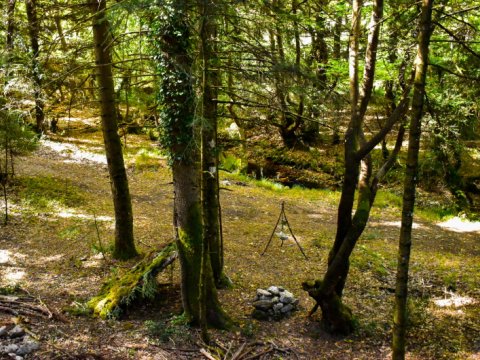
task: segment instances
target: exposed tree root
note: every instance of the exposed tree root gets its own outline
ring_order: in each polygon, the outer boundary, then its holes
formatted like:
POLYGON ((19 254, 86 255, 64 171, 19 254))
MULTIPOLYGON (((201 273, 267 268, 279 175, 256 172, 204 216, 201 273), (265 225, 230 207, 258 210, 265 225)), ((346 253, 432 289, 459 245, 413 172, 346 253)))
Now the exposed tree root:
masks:
POLYGON ((139 263, 129 271, 120 277, 115 277, 107 281, 102 287, 98 295, 90 300, 87 305, 93 312, 97 316, 104 318, 118 318, 123 311, 137 299, 153 299, 158 291, 158 285, 156 279, 157 275, 173 262, 177 257, 177 253, 175 243, 171 242, 164 247, 157 255, 146 257, 139 263))

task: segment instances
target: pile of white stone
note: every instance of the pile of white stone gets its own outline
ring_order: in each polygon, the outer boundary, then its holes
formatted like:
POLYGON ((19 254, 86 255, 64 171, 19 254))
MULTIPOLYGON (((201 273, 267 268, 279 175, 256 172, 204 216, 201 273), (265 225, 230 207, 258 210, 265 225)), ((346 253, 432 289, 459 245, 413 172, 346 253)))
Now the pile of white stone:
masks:
POLYGON ((271 286, 267 289, 257 289, 255 298, 253 302, 254 309, 252 315, 255 319, 262 320, 278 320, 290 316, 292 312, 297 310, 299 301, 292 293, 279 286, 271 286))
POLYGON ((6 356, 16 360, 23 360, 25 356, 39 349, 40 346, 38 342, 28 335, 26 334, 26 330, 20 325, 9 325, 0 327, 0 358, 4 358, 6 356))

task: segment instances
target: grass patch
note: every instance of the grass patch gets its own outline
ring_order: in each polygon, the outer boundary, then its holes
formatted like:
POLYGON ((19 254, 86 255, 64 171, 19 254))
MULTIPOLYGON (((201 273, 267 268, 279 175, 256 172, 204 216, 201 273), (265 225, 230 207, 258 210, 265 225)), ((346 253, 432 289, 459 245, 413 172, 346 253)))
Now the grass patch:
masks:
POLYGON ((290 187, 286 186, 265 178, 258 180, 246 175, 238 173, 226 173, 224 178, 234 181, 240 182, 281 195, 286 195, 293 198, 298 198, 312 200, 321 200, 330 205, 336 205, 340 198, 341 192, 329 189, 310 189, 297 185, 290 187))
POLYGON ((156 170, 162 166, 162 161, 165 160, 165 156, 160 149, 156 148, 142 148, 137 151, 129 161, 129 165, 134 167, 137 170, 156 170))
POLYGON ((369 271, 379 276, 384 277, 389 274, 389 269, 384 265, 387 261, 382 254, 369 249, 363 245, 357 245, 357 252, 353 254, 351 260, 351 264, 357 268, 362 271, 369 271))
POLYGON ((65 179, 60 179, 49 176, 38 176, 36 177, 22 177, 18 178, 19 196, 25 205, 41 210, 50 210, 59 206, 70 207, 77 207, 85 203, 85 198, 81 191, 69 180, 65 179))

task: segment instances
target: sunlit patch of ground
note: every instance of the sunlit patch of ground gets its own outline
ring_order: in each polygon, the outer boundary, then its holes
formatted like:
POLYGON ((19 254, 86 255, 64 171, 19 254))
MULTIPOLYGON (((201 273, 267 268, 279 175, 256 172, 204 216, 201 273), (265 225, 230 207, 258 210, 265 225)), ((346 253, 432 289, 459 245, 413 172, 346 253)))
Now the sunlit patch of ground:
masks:
POLYGON ((441 308, 450 307, 458 308, 461 307, 468 305, 475 304, 476 300, 471 297, 467 296, 462 296, 458 294, 450 292, 447 292, 445 298, 441 299, 433 299, 434 304, 441 308))
POLYGON ((49 140, 42 140, 41 144, 51 150, 56 152, 60 155, 65 158, 64 162, 69 163, 81 163, 87 161, 99 164, 106 165, 107 163, 106 156, 103 154, 98 154, 82 150, 76 145, 62 142, 57 142, 49 140))
POLYGON ((462 218, 458 217, 454 217, 444 222, 436 224, 440 227, 452 231, 460 233, 467 233, 469 232, 480 233, 480 221, 472 222, 462 218))
POLYGON ((63 209, 55 213, 55 216, 62 218, 71 218, 87 220, 95 221, 112 222, 113 222, 114 219, 110 216, 103 216, 89 215, 82 213, 79 212, 73 209, 63 209))
MULTIPOLYGON (((385 221, 377 222, 373 221, 369 223, 372 225, 370 226, 384 226, 400 228, 401 226, 401 221, 385 221)), ((415 229, 420 229, 425 228, 425 226, 421 224, 415 222, 412 224, 412 228, 415 229)))

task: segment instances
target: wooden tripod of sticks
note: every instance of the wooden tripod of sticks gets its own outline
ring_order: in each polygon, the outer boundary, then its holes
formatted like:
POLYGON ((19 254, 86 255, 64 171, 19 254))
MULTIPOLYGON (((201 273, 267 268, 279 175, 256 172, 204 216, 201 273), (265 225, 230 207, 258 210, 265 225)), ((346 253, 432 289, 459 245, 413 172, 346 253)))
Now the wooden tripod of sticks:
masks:
POLYGON ((262 257, 267 250, 272 240, 276 230, 279 224, 281 224, 281 230, 279 234, 279 237, 281 241, 281 248, 283 245, 284 241, 288 239, 287 235, 283 233, 283 227, 286 225, 296 244, 307 261, 308 259, 303 249, 296 238, 291 228, 285 213, 285 202, 282 202, 281 207, 281 211, 275 226, 274 227, 271 235, 264 250, 261 255, 262 257))

